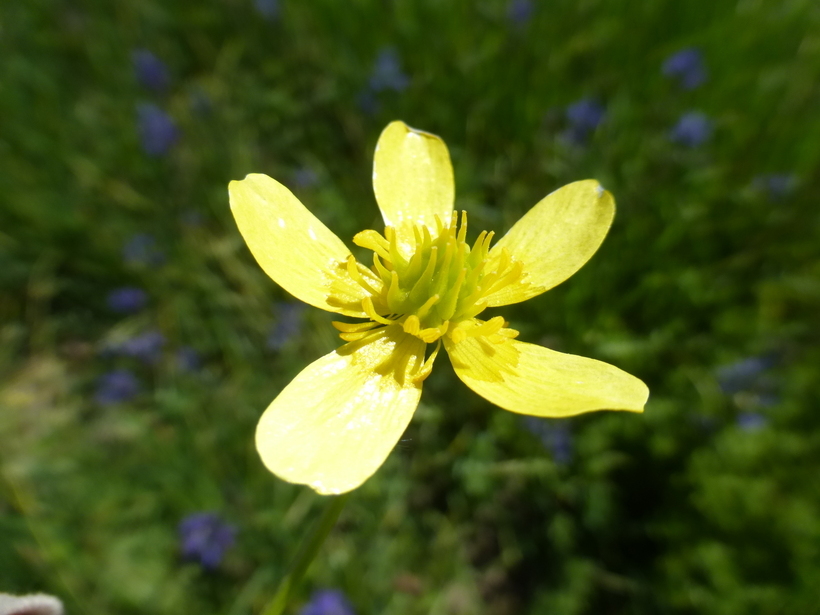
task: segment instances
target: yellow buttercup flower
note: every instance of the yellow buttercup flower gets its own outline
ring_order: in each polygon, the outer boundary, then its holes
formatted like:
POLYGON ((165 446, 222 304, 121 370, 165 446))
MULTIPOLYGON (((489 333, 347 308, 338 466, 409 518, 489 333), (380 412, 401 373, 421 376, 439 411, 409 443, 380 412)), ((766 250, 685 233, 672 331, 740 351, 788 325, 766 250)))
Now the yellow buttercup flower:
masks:
POLYGON ((481 232, 471 245, 466 241, 467 214, 453 212, 454 182, 449 153, 442 139, 395 121, 382 132, 376 148, 373 175, 375 195, 385 223, 385 231, 364 230, 353 238, 355 244, 373 251, 372 267, 359 263, 342 241, 313 215, 280 183, 259 173, 229 184, 231 208, 239 229, 257 262, 275 282, 299 299, 321 309, 365 320, 357 324, 334 322, 346 344, 306 367, 273 401, 260 419, 256 434, 256 447, 269 470, 286 481, 308 485, 321 494, 343 493, 359 486, 379 468, 406 428, 420 400, 423 380, 428 376, 442 343, 459 378, 477 393, 505 410, 542 417, 564 417, 601 409, 641 412, 649 394, 644 382, 609 364, 515 340, 517 334, 500 315, 485 321, 476 317, 486 308, 518 303, 552 288, 575 273, 597 250, 614 219, 614 197, 593 180, 574 182, 543 198, 493 246, 493 232, 481 232))

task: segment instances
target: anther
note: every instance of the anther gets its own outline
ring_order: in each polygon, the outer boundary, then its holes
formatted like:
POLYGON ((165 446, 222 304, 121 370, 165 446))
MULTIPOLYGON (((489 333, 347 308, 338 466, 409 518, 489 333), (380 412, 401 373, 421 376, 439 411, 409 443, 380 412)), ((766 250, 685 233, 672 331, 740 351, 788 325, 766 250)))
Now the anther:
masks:
POLYGON ((410 335, 417 336, 420 330, 420 321, 417 315, 410 315, 403 324, 404 331, 410 335))
POLYGON ((368 296, 362 299, 362 309, 368 316, 372 320, 382 324, 389 325, 394 324, 394 321, 385 318, 376 313, 373 303, 372 299, 368 296))

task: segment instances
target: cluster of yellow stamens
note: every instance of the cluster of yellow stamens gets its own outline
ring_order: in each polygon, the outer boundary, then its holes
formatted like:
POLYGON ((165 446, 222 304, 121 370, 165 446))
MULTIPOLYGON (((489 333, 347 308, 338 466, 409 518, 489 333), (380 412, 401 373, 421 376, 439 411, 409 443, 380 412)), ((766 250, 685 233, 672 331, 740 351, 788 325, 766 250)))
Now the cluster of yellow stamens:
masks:
POLYGON ((522 263, 513 260, 505 248, 499 255, 489 256, 493 232, 482 231, 471 247, 466 241, 467 213, 462 211, 460 226, 457 212, 453 212, 449 226, 436 216, 437 237, 432 237, 427 226, 420 224, 413 225, 414 246, 400 246, 394 227, 386 226, 384 235, 370 229, 355 235, 353 242, 373 251, 373 267, 367 268, 350 256, 347 263, 347 272, 368 293, 360 305, 371 321, 354 324, 335 322, 334 326, 341 331, 340 337, 347 341, 357 341, 378 325, 401 325, 406 333, 431 344, 446 334, 456 343, 468 336, 495 336, 514 337, 518 332, 504 328, 507 323, 499 316, 482 323, 473 319, 488 306, 486 297, 522 277, 522 263))

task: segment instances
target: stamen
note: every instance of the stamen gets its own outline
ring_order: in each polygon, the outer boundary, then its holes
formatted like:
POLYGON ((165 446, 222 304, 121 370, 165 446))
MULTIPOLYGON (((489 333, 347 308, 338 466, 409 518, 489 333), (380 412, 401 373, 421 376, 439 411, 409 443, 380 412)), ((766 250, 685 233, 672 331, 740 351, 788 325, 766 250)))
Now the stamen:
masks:
MULTIPOLYGON (((359 331, 361 332, 340 333, 339 337, 343 340, 349 342, 359 341, 372 333, 369 331, 359 331)), ((373 324, 378 324, 377 322, 373 324)))
POLYGON ((490 294, 516 281, 521 277, 523 270, 523 263, 517 260, 513 265, 505 274, 495 281, 490 287, 485 289, 484 292, 485 296, 490 294))
POLYGON ((359 265, 354 256, 350 255, 347 260, 346 267, 347 265, 347 270, 351 277, 363 288, 373 295, 377 295, 378 291, 366 281, 364 280, 358 268, 359 265))
POLYGON ((405 332, 413 336, 417 336, 420 330, 420 321, 418 316, 414 315, 410 315, 403 324, 403 328, 405 332))
POLYGON ((482 299, 471 306, 467 308, 460 314, 460 318, 469 319, 473 318, 486 309, 488 303, 486 299, 482 299))
POLYGON ((362 309, 368 316, 372 320, 382 324, 389 325, 394 324, 394 321, 385 318, 376 313, 371 297, 365 297, 362 301, 362 309))
POLYGON ((498 332, 506 324, 504 318, 500 316, 496 316, 476 327, 474 327, 465 332, 471 337, 482 336, 489 336, 498 332))
POLYGON ((372 321, 357 323, 346 323, 338 321, 332 321, 332 326, 341 332, 348 333, 366 331, 375 327, 378 323, 372 321))
POLYGON ((426 343, 431 343, 437 340, 447 332, 450 322, 446 321, 438 327, 433 327, 421 330, 418 335, 419 338, 426 343))
POLYGON ((426 360, 418 372, 413 378, 413 383, 418 384, 424 381, 430 374, 435 360, 441 346, 440 338, 435 348, 431 354, 426 360))
POLYGON ((390 260, 389 247, 389 242, 380 234, 374 230, 366 230, 356 234, 353 238, 354 244, 373 251, 387 260, 390 260))

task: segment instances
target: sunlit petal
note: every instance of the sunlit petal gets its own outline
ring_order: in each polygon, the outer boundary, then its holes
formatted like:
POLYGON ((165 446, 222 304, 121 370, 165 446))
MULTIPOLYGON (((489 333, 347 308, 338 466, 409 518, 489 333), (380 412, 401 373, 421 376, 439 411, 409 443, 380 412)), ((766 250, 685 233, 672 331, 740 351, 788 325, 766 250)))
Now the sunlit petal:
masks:
MULTIPOLYGON (((535 296, 557 285, 568 278, 584 265, 600 246, 610 227, 615 213, 615 199, 594 180, 585 180, 569 184, 548 195, 523 216, 493 248, 490 253, 491 259, 501 259, 502 250, 507 249, 514 260, 522 262, 524 274, 520 280, 502 288, 487 297, 489 307, 520 302, 535 296)), ((492 270, 492 261, 487 270, 492 270)))
POLYGON ((648 397, 648 389, 642 381, 611 365, 597 360, 557 352, 540 346, 506 338, 498 338, 493 341, 485 337, 468 337, 457 343, 445 338, 445 346, 457 375, 465 384, 487 400, 503 408, 517 413, 545 417, 565 417, 596 410, 608 409, 641 412, 648 397))
POLYGON ((278 284, 300 300, 319 308, 351 316, 362 317, 361 300, 367 292, 347 274, 346 262, 351 253, 341 240, 301 204, 299 200, 282 184, 263 174, 250 174, 243 180, 230 182, 229 190, 231 208, 238 227, 250 250, 264 271, 278 284))
POLYGON ((425 343, 404 333, 400 326, 391 326, 375 331, 364 339, 344 346, 309 365, 284 389, 263 414, 257 427, 256 444, 263 461, 270 471, 289 482, 307 484, 321 494, 342 493, 356 488, 378 469, 403 433, 418 404, 421 393, 421 383, 417 377, 424 364, 425 343))
POLYGON ((382 133, 377 144, 374 161, 373 184, 376 198, 386 226, 396 227, 400 243, 406 245, 413 240, 412 224, 417 223, 427 225, 434 237, 436 233, 435 215, 439 217, 445 224, 449 223, 454 201, 454 184, 452 167, 448 150, 444 142, 437 136, 411 128, 398 120, 388 125, 382 133))

